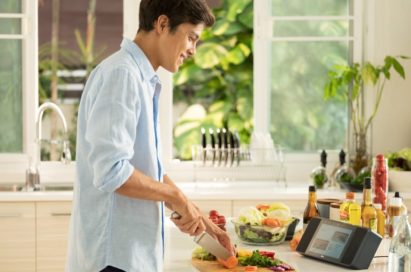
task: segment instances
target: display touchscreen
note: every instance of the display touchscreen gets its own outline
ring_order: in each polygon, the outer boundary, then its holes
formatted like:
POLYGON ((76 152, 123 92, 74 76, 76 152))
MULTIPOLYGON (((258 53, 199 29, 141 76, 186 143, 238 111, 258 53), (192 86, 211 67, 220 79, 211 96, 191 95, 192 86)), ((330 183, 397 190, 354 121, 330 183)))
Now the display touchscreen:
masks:
POLYGON ((347 246, 351 236, 353 232, 353 228, 348 227, 330 223, 322 221, 316 231, 307 249, 306 254, 318 256, 322 258, 326 257, 335 259, 339 261, 341 258, 344 251, 347 246))

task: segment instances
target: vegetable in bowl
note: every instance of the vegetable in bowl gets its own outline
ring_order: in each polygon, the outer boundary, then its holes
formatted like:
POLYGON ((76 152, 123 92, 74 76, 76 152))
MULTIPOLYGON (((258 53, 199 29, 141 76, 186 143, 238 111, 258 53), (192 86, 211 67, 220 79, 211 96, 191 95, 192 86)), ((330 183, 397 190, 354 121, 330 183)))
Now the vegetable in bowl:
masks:
POLYGON ((295 229, 295 224, 291 224, 299 219, 291 217, 289 206, 279 202, 268 204, 262 204, 252 207, 243 208, 240 212, 240 216, 232 221, 237 235, 241 241, 248 244, 261 245, 272 245, 282 243, 287 237, 289 225, 293 225, 295 229))
POLYGON ((387 155, 386 156, 388 160, 388 165, 390 169, 390 170, 411 171, 411 148, 405 148, 401 150, 396 152, 391 153, 387 155))

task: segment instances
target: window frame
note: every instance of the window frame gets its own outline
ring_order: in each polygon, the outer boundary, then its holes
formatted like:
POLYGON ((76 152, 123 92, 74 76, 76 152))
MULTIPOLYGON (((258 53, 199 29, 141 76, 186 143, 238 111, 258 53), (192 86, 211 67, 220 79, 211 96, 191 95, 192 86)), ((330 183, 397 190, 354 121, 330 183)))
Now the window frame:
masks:
POLYGON ((22 32, 20 35, 10 34, 4 34, 0 35, 0 39, 22 39, 22 95, 23 99, 22 103, 23 111, 23 148, 22 153, 0 153, 0 171, 2 174, 0 181, 4 179, 8 182, 24 181, 25 169, 28 162, 28 156, 31 155, 30 150, 28 150, 29 143, 33 143, 35 139, 35 114, 38 102, 38 61, 37 57, 38 47, 38 19, 37 14, 38 4, 37 0, 33 1, 29 0, 21 0, 22 6, 22 13, 18 13, 14 14, 10 13, 4 13, 0 14, 0 18, 21 18, 22 22, 22 32))

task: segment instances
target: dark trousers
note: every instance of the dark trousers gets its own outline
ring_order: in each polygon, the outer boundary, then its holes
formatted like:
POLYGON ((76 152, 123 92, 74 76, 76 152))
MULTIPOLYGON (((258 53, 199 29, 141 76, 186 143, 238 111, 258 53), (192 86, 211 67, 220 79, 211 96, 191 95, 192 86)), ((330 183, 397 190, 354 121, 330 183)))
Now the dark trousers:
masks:
POLYGON ((126 271, 110 266, 108 266, 101 271, 102 272, 124 272, 126 271))

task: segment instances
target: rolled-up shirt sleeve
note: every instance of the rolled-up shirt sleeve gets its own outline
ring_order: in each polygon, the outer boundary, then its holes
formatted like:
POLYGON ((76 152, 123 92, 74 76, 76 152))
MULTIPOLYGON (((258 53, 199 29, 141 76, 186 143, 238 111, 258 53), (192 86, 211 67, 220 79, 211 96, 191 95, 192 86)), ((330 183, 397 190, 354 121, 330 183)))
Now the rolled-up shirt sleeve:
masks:
POLYGON ((123 184, 130 176, 134 170, 129 160, 134 156, 133 147, 136 135, 136 129, 140 106, 140 102, 136 88, 133 84, 132 76, 126 68, 118 67, 120 68, 114 68, 107 72, 101 80, 99 85, 94 93, 95 97, 89 100, 85 136, 90 148, 87 159, 92 167, 94 175, 93 182, 94 186, 100 190, 108 192, 113 192, 123 184))

